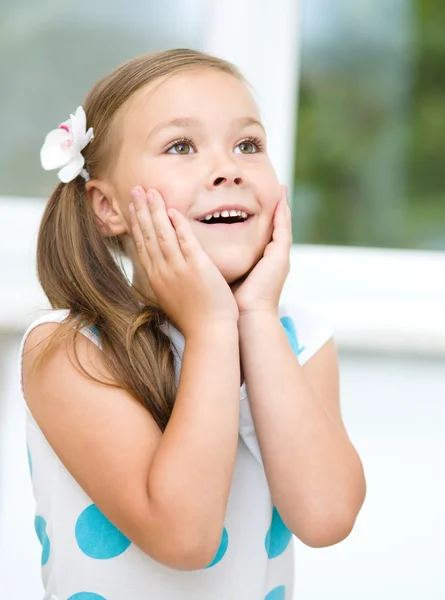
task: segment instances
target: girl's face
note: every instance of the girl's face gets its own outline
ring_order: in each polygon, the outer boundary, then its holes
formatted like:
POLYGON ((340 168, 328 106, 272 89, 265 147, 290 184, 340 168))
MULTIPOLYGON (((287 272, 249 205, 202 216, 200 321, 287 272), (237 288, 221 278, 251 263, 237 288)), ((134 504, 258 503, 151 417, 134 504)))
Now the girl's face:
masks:
POLYGON ((271 238, 273 213, 280 196, 280 186, 266 151, 266 135, 260 123, 256 106, 245 85, 232 75, 213 69, 182 72, 143 87, 132 96, 122 109, 117 125, 121 140, 118 157, 110 181, 124 215, 129 223, 128 206, 132 199, 130 192, 134 186, 158 190, 164 199, 167 208, 174 207, 185 216, 202 247, 219 269, 229 284, 243 276, 258 262, 271 238), (216 224, 202 223, 199 219, 223 209, 242 210, 251 216, 242 224, 216 224))

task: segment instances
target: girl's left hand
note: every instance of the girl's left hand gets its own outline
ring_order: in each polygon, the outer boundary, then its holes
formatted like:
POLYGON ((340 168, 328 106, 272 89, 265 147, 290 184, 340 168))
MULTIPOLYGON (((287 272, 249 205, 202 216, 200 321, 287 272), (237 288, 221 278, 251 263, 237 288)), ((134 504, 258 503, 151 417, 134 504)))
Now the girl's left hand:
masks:
POLYGON ((266 311, 277 314, 279 301, 284 284, 290 269, 290 250, 292 243, 292 236, 291 213, 287 198, 287 191, 286 186, 281 186, 281 197, 274 210, 272 241, 266 246, 263 256, 246 278, 233 292, 239 309, 240 318, 246 314, 258 311, 266 311))

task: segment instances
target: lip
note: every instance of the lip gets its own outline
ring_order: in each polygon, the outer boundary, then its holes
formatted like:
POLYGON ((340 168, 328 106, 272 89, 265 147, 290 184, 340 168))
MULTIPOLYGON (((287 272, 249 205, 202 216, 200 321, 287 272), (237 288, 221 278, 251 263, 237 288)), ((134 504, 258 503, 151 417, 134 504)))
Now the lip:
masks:
POLYGON ((254 213, 249 209, 241 205, 223 205, 207 211, 196 217, 195 220, 199 221, 200 219, 204 219, 207 215, 212 214, 216 212, 221 212, 225 210, 238 210, 247 213, 249 219, 254 213))

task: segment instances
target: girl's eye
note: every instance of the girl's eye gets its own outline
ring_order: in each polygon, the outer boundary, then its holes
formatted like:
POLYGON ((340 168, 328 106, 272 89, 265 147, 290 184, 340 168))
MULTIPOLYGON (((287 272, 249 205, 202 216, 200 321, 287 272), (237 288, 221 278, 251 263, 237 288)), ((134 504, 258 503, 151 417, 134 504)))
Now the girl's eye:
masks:
POLYGON ((181 140, 177 140, 167 149, 167 153, 182 155, 187 155, 195 152, 191 141, 186 139, 181 140), (170 152, 175 148, 176 152, 170 152), (190 152, 191 149, 194 152, 190 152))
MULTIPOLYGON (((263 142, 258 138, 250 138, 242 141, 235 147, 235 153, 246 154, 254 154, 263 150, 263 142), (240 148, 240 152, 236 152, 236 148, 240 148)), ((171 154, 182 155, 188 155, 196 152, 195 151, 192 140, 185 138, 183 139, 177 140, 170 145, 166 152, 171 154)))
POLYGON ((247 139, 239 143, 235 148, 240 148, 240 154, 251 154, 261 152, 263 147, 261 140, 257 138, 253 138, 251 139, 247 139))

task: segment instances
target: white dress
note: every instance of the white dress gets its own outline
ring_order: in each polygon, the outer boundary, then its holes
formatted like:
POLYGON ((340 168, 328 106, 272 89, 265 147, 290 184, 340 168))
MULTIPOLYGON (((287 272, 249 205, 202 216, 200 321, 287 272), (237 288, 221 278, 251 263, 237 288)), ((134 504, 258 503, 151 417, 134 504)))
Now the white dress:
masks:
MULTIPOLYGON (((100 511, 65 467, 50 445, 27 407, 21 383, 21 391, 26 410, 26 434, 30 471, 36 504, 35 529, 42 545, 41 565, 45 595, 43 600, 293 600, 294 561, 292 536, 273 506, 250 410, 245 383, 240 387, 240 432, 234 473, 220 546, 214 560, 204 569, 193 571, 178 571, 158 563, 143 552, 120 532, 100 511)), ((280 306, 281 321, 300 364, 304 364, 332 335, 332 330, 299 308, 290 313, 280 306)), ((22 354, 26 337, 33 328, 44 322, 61 322, 68 314, 68 309, 50 311, 32 323, 23 336, 20 351, 20 381, 22 381, 22 354)), ((178 382, 184 343, 184 337, 172 326, 168 326, 175 349, 176 377, 178 382)), ((86 328, 81 332, 100 347, 100 342, 94 331, 86 328)))

